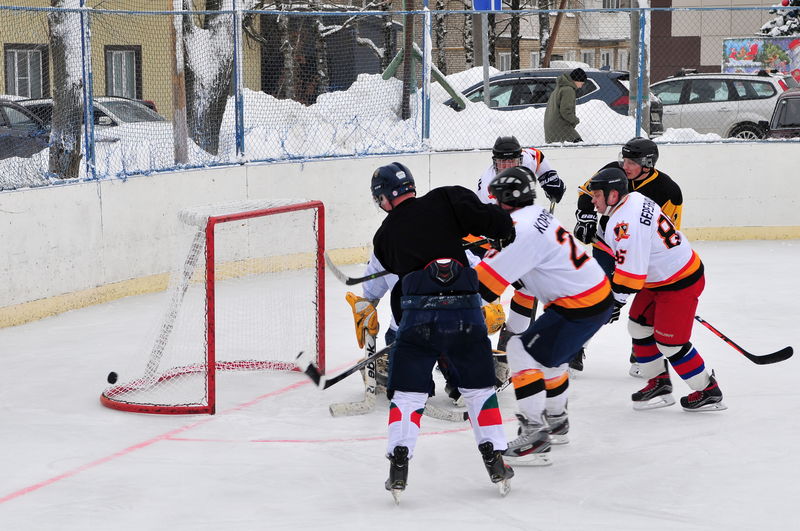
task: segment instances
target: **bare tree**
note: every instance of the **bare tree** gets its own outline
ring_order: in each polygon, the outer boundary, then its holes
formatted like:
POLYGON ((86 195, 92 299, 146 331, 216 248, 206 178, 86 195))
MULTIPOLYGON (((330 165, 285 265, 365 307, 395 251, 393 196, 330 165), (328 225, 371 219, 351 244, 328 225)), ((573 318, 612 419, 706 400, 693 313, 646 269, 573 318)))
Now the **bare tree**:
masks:
MULTIPOLYGON (((81 23, 80 14, 76 12, 53 11, 48 14, 48 29, 50 49, 54 72, 62 77, 53 84, 53 106, 49 156, 49 172, 62 179, 77 178, 79 174, 81 157, 81 126, 83 122, 83 114, 82 95, 83 87, 81 43, 81 23)), ((51 0, 51 7, 62 8, 75 8, 80 7, 78 0, 51 0)))
MULTIPOLYGON (((185 13, 182 25, 184 50, 187 109, 187 119, 190 136, 198 146, 213 155, 217 155, 219 147, 219 133, 228 97, 231 91, 233 72, 233 16, 229 13, 205 13, 197 18, 185 13)), ((231 0, 205 0, 205 11, 218 11, 224 8, 230 9, 232 5, 231 0)), ((192 11, 190 0, 183 0, 183 11, 192 11)))
MULTIPOLYGON (((436 65, 443 75, 447 75, 446 40, 447 35, 446 20, 446 15, 441 13, 435 13, 433 23, 434 45, 437 50, 436 65)), ((436 0, 435 11, 441 11, 446 8, 446 4, 445 0, 436 0)))

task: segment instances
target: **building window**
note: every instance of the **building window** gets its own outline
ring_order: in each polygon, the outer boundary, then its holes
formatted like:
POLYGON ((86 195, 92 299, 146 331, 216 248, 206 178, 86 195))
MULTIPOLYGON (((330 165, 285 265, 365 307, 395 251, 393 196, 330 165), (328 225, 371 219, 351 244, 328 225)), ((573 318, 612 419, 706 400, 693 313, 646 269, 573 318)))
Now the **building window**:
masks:
POLYGON ((613 50, 605 49, 600 51, 600 68, 604 68, 611 69, 613 66, 613 50))
POLYGON ((500 52, 499 55, 500 62, 499 69, 502 71, 507 71, 511 70, 511 52, 500 52))
POLYGON ((617 68, 620 70, 627 71, 629 70, 629 51, 621 48, 618 52, 618 64, 617 68))
POLYGON ((531 52, 530 57, 530 67, 533 68, 539 68, 540 66, 540 56, 538 51, 534 52, 531 52))
POLYGON ((110 45, 105 47, 106 87, 106 95, 124 97, 134 99, 142 99, 141 66, 141 46, 126 46, 110 45))
POLYGON ((6 44, 4 49, 6 94, 28 98, 39 98, 49 96, 49 84, 48 49, 46 45, 19 44, 6 44))
POLYGON ((620 6, 620 0, 603 0, 603 1, 602 5, 603 9, 618 9, 620 6))
POLYGON ((585 63, 591 67, 595 67, 595 50, 581 50, 581 61, 585 63))

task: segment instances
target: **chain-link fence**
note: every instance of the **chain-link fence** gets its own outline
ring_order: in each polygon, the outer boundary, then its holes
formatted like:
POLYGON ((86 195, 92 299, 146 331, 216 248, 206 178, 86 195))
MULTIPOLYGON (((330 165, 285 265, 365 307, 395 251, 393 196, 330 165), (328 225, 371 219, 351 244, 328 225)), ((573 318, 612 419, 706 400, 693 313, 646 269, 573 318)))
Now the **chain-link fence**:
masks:
POLYGON ((576 141, 573 137, 547 133, 557 109, 547 111, 548 101, 558 86, 575 93, 576 135, 584 145, 620 144, 637 135, 648 135, 662 142, 753 141, 769 138, 769 123, 778 97, 800 80, 800 36, 791 2, 786 15, 768 8, 630 9, 616 1, 596 0, 597 9, 556 9, 554 2, 514 3, 516 10, 480 14, 463 9, 464 2, 439 0, 423 11, 390 11, 390 3, 331 7, 310 1, 281 11, 272 3, 243 0, 204 2, 207 11, 190 10, 192 3, 168 0, 135 2, 107 0, 92 6, 82 0, 54 2, 30 0, 25 7, 0 7, 2 51, 0 89, 0 190, 43 185, 70 179, 99 179, 174 169, 247 162, 486 148, 500 135, 513 134, 528 145, 576 141), (576 67, 586 72, 581 85, 569 76, 576 67))

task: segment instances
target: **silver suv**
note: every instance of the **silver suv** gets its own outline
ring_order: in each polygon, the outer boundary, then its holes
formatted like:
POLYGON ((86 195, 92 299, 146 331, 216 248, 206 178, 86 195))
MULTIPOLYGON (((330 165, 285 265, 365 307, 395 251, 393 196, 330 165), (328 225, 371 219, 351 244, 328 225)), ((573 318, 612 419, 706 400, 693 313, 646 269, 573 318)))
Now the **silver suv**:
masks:
POLYGON ((659 97, 663 105, 663 129, 690 128, 701 134, 714 133, 724 138, 757 139, 763 138, 766 132, 758 123, 771 118, 779 94, 796 84, 792 77, 761 71, 755 74, 739 73, 707 73, 681 72, 677 75, 651 85, 651 91, 659 97))

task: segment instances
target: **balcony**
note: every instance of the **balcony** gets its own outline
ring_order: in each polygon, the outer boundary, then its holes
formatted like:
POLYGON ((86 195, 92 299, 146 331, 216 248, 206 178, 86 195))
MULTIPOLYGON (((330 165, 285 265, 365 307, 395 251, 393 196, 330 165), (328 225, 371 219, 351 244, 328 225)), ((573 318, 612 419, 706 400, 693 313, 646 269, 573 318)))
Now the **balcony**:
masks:
POLYGON ((630 39, 630 16, 628 12, 580 12, 578 15, 578 35, 579 41, 623 41, 630 39))

